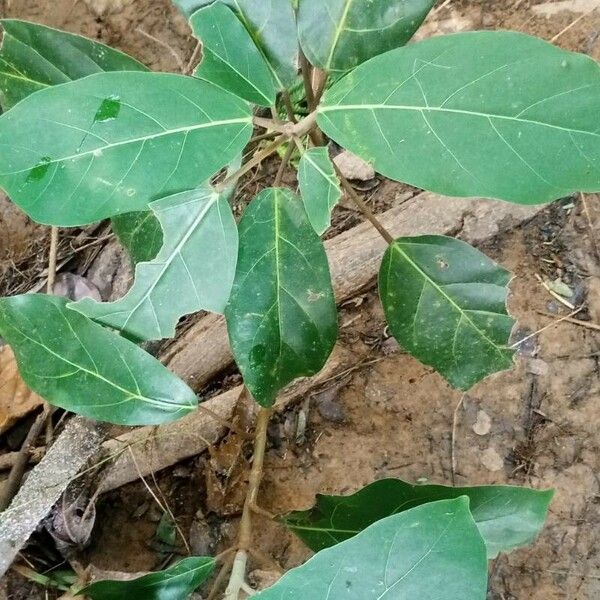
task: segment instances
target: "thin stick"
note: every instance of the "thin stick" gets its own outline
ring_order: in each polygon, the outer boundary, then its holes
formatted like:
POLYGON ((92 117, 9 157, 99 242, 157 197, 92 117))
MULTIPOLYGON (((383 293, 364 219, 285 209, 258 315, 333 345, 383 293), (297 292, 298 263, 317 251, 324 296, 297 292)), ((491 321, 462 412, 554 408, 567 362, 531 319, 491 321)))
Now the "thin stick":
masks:
POLYGON ((517 348, 519 346, 524 342, 536 336, 550 328, 564 321, 568 320, 583 309, 583 307, 580 307, 566 316, 561 317, 548 325, 519 340, 510 346, 511 349, 517 348))
POLYGON ((258 415, 255 436, 252 467, 249 479, 249 483, 240 524, 238 539, 238 549, 236 553, 228 585, 225 592, 224 600, 238 600, 239 594, 245 583, 245 575, 249 549, 252 542, 252 512, 254 512, 262 478, 266 446, 268 425, 273 409, 261 407, 258 415))
MULTIPOLYGON (((0 471, 10 470, 14 465, 20 455, 20 452, 16 451, 14 452, 10 452, 0 455, 0 471)), ((28 456, 28 464, 36 464, 42 459, 46 451, 44 446, 32 448, 28 456)))
POLYGON ((166 49, 167 49, 175 59, 178 65, 181 72, 185 71, 185 64, 180 56, 169 44, 162 40, 150 34, 139 27, 136 27, 135 31, 166 49))
POLYGON ((455 479, 456 473, 456 435, 457 431, 458 415, 459 411, 463 404, 465 395, 463 394, 460 399, 456 406, 453 414, 453 418, 451 438, 451 474, 452 486, 456 485, 455 479))
POLYGON ((268 132, 261 134, 255 136, 250 139, 249 143, 253 143, 261 141, 268 139, 271 139, 279 135, 279 132, 273 131, 269 132, 268 132))
POLYGON ((577 18, 552 38, 551 38, 550 42, 553 43, 561 37, 565 33, 568 31, 583 19, 591 14, 599 7, 595 6, 590 10, 588 12, 584 13, 577 18))
POLYGON ((535 277, 546 290, 552 296, 558 301, 571 310, 575 310, 575 306, 572 303, 568 301, 553 290, 550 287, 541 277, 541 276, 535 273, 535 277))
POLYGON ((597 259, 600 259, 600 252, 598 246, 594 229, 594 225, 588 208, 586 197, 584 193, 580 193, 581 202, 582 202, 583 209, 588 225, 590 237, 591 242, 597 259))
POLYGON ((19 451, 19 454, 14 463, 2 492, 0 494, 0 512, 6 510, 19 489, 27 465, 36 440, 44 427, 48 417, 53 409, 46 403, 43 410, 37 417, 30 429, 19 451))
MULTIPOLYGON (((191 554, 191 550, 186 539, 173 514, 167 502, 163 506, 163 504, 149 485, 142 474, 132 449, 129 446, 129 451, 133 462, 140 478, 149 493, 159 507, 164 513, 168 514, 184 544, 189 556, 191 554)), ((154 473, 152 474, 155 484, 154 473)), ((157 486, 161 495, 163 494, 157 486)))
POLYGON ((225 579, 230 572, 231 571, 234 558, 233 556, 228 556, 225 560, 216 578, 215 579, 209 594, 206 600, 214 600, 216 597, 225 579))
POLYGON ((200 53, 202 46, 201 42, 198 41, 190 58, 184 70, 184 74, 190 75, 192 73, 194 65, 200 53))
POLYGON ((294 143, 290 140, 286 149, 285 153, 283 157, 274 181, 273 186, 276 187, 280 187, 282 182, 283 176, 292 154, 294 147, 294 143))
POLYGON ((392 244, 394 240, 393 236, 385 228, 370 209, 358 195, 350 183, 343 175, 335 163, 334 162, 334 167, 339 178, 342 186, 352 200, 357 206, 366 218, 367 218, 388 244, 392 244))
POLYGON ((434 15, 436 14, 448 6, 452 1, 453 0, 446 0, 438 7, 433 10, 432 15, 434 15))
POLYGON ((278 137, 270 144, 257 154, 237 171, 227 177, 217 185, 215 187, 216 191, 221 191, 231 184, 238 180, 242 176, 260 163, 272 154, 288 139, 287 135, 283 134, 278 137))
MULTIPOLYGON (((595 323, 573 318, 571 315, 568 315, 556 321, 557 323, 561 321, 565 321, 574 324, 596 331, 600 331, 600 325, 595 323)), ((551 318, 556 317, 550 313, 539 311, 535 311, 540 315, 551 318)), ((575 314, 582 309, 580 309, 570 314, 575 314)))
POLYGON ((58 227, 53 226, 51 229, 50 245, 49 254, 48 266, 47 289, 47 294, 53 294, 56 278, 59 232, 58 227))

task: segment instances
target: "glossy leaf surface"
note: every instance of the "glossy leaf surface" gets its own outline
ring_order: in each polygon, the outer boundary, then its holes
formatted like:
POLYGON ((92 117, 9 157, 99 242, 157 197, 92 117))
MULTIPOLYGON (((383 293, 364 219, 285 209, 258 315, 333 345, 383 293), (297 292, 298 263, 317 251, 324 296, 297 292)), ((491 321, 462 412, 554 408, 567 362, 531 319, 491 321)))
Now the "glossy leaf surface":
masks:
POLYGON ((95 73, 107 71, 147 71, 146 67, 131 57, 107 46, 87 38, 34 23, 11 19, 0 20, 4 33, 2 47, 0 51, 0 103, 5 111, 30 94, 44 88, 78 79, 95 73))
POLYGON ((340 599, 351 600, 396 600, 413 598, 423 600, 485 600, 487 585, 487 564, 485 546, 470 513, 467 498, 462 498, 429 503, 381 520, 350 539, 318 553, 303 565, 286 573, 274 586, 255 595, 256 600, 340 599))
POLYGON ((308 217, 316 232, 320 235, 330 226, 331 213, 341 196, 340 188, 333 164, 325 147, 315 147, 309 149, 302 155, 298 169, 298 181, 303 201, 308 217))
POLYGON ((195 12, 189 21, 195 36, 202 42, 202 60, 195 72, 195 76, 209 81, 252 103, 264 106, 274 106, 277 91, 271 70, 244 26, 231 9, 221 2, 216 2, 195 12))
POLYGON ((154 259, 162 247, 163 241, 163 233, 159 222, 151 210, 120 214, 111 220, 113 231, 121 243, 127 250, 133 264, 154 259))
POLYGON ((521 487, 503 486, 453 487, 437 485, 414 485, 398 479, 384 479, 373 483, 351 495, 341 496, 318 495, 315 506, 310 510, 290 513, 283 522, 315 552, 344 541, 381 519, 430 502, 468 496, 472 516, 486 544, 488 558, 495 558, 499 552, 506 552, 532 542, 538 534, 546 518, 549 504, 553 495, 553 491, 538 491, 521 487))
POLYGON ((327 0, 300 0, 298 12, 298 34, 301 46, 311 64, 327 71, 345 71, 351 69, 377 55, 406 44, 424 20, 436 0, 327 0))
POLYGON ((250 109, 247 103, 208 82, 183 76, 161 73, 114 72, 102 73, 40 91, 24 100, 0 118, 0 184, 14 201, 36 221, 62 226, 85 224, 118 214, 144 209, 152 200, 195 187, 206 180, 240 153, 250 137, 252 129, 250 109))
POLYGON ((239 225, 240 245, 238 264, 230 301, 225 312, 233 354, 244 378, 245 383, 257 401, 264 406, 272 406, 278 392, 296 377, 313 375, 321 369, 334 346, 337 334, 337 316, 327 260, 323 244, 311 226, 300 199, 289 190, 280 187, 263 190, 248 206, 239 225))
MULTIPOLYGON (((289 87, 295 82, 297 74, 297 37, 294 13, 291 0, 219 0, 234 10, 259 49, 265 57, 271 69, 278 88, 283 89, 289 87)), ((190 17, 200 8, 213 4, 215 0, 173 0, 186 16, 190 17)))
POLYGON ((51 404, 90 418, 123 425, 137 425, 156 424, 176 420, 197 407, 197 400, 193 391, 182 381, 171 373, 156 359, 125 339, 94 323, 79 313, 66 307, 66 299, 48 295, 29 294, 0 299, 0 334, 11 346, 16 356, 20 372, 27 385, 51 404))
POLYGON ((152 600, 184 600, 212 574, 215 566, 214 559, 207 557, 190 557, 182 560, 173 566, 160 572, 151 573, 131 580, 103 580, 95 582, 81 590, 77 595, 83 595, 92 600, 152 600))
POLYGON ((134 339, 149 340, 175 336, 175 328, 181 316, 202 310, 222 313, 228 300, 235 273, 238 243, 237 227, 226 197, 215 192, 210 185, 206 184, 196 190, 185 192, 153 202, 150 206, 162 226, 164 233, 164 244, 154 260, 140 263, 136 267, 134 285, 122 299, 109 303, 99 303, 89 298, 83 299, 70 307, 105 325, 121 330, 134 339))
POLYGON ((528 204, 542 203, 566 196, 575 191, 600 191, 600 137, 596 115, 600 113, 600 66, 589 57, 564 51, 538 39, 520 33, 487 31, 440 36, 383 54, 360 66, 332 87, 325 95, 317 121, 328 136, 373 164, 376 170, 389 177, 449 196, 481 196, 528 204))
POLYGON ((514 321, 507 313, 506 302, 510 273, 465 242, 444 236, 420 236, 397 239, 385 253, 379 273, 379 291, 386 318, 392 333, 401 346, 422 362, 433 367, 454 387, 466 390, 490 373, 511 368, 514 351, 507 346, 514 321))

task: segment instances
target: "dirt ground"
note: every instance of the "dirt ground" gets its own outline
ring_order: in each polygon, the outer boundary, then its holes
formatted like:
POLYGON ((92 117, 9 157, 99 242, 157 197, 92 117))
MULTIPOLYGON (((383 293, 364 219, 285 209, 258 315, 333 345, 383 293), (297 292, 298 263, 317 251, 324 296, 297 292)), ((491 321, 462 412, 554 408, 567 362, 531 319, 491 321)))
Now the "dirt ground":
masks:
MULTIPOLYGON (((374 290, 345 305, 340 312, 341 343, 354 349, 357 365, 276 419, 270 431, 260 506, 275 514, 311 507, 316 493, 349 493, 378 478, 389 477, 462 485, 500 483, 557 488, 546 527, 535 545, 494 560, 490 568, 490 600, 590 600, 600 598, 600 413, 600 330, 566 321, 553 322, 570 312, 543 288, 537 277, 560 279, 574 291, 570 302, 583 307, 575 318, 600 324, 600 233, 600 196, 566 199, 552 206, 525 226, 489 243, 483 250, 516 275, 511 285, 510 308, 518 323, 514 341, 526 338, 520 345, 515 370, 490 377, 464 395, 450 389, 440 377, 405 354, 387 337, 382 312, 374 290)), ((177 70, 192 55, 194 44, 186 25, 167 0, 58 0, 52 3, 32 0, 0 0, 1 16, 26 18, 88 35, 130 53, 156 70, 177 70)), ((212 553, 226 549, 233 539, 242 500, 249 449, 234 434, 211 452, 160 474, 150 483, 169 507, 193 553, 212 553)), ((170 543, 155 538, 161 511, 144 485, 136 482, 104 497, 99 501, 97 521, 89 547, 75 559, 103 570, 139 571, 156 568, 174 551, 186 554, 180 539, 170 543)), ((428 35, 465 29, 517 29, 600 59, 600 10, 587 15, 566 11, 544 17, 537 0, 454 0, 430 18, 423 31, 428 35)), ((301 563, 310 555, 302 544, 273 521, 257 517, 256 537, 259 549, 270 559, 251 561, 257 581, 273 575, 278 564, 285 570, 301 563)), ((43 591, 14 577, 6 591, 8 598, 44 598, 43 591)), ((376 205, 387 205, 375 188, 373 200, 376 205)), ((351 223, 340 211, 337 222, 351 223)))

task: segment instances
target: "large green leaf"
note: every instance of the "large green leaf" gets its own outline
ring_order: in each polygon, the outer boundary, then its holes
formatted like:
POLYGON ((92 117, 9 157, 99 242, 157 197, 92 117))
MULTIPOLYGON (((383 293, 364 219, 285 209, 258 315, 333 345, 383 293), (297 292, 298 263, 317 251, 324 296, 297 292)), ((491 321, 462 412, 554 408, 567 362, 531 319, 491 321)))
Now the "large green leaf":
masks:
POLYGON ((300 190, 307 214, 311 223, 318 234, 322 234, 330 225, 331 212, 341 197, 341 191, 333 164, 330 159, 327 148, 323 147, 309 148, 302 156, 298 168, 298 178, 300 190))
POLYGON ((150 207, 162 226, 165 242, 155 260, 139 263, 136 268, 134 285, 122 299, 109 303, 99 303, 89 298, 85 298, 70 306, 98 322, 123 331, 133 339, 146 340, 174 337, 176 324, 181 316, 202 310, 222 313, 229 297, 236 267, 238 241, 236 224, 225 195, 217 193, 208 183, 195 190, 185 192, 153 202, 150 207))
POLYGON ((173 566, 165 570, 148 574, 131 580, 99 580, 78 591, 78 595, 83 595, 93 600, 153 600, 184 600, 212 574, 215 566, 215 559, 207 557, 190 557, 182 560, 173 566))
POLYGON ((42 90, 26 98, 0 118, 0 184, 14 201, 34 219, 43 223, 66 226, 88 223, 118 214, 144 209, 150 201, 197 186, 238 155, 247 143, 252 130, 250 107, 247 103, 208 82, 173 74, 134 72, 112 72, 93 75, 79 80, 42 90))
POLYGON ((161 363, 129 341, 94 323, 81 314, 66 307, 67 299, 46 295, 29 294, 0 299, 0 334, 11 346, 15 354, 21 375, 28 386, 50 403, 81 415, 100 420, 123 425, 137 425, 156 424, 176 420, 197 407, 197 400, 193 391, 164 367, 161 363))
POLYGON ((30 22, 10 19, 4 19, 0 21, 4 30, 3 42, 0 51, 0 103, 5 111, 21 100, 35 91, 104 71, 146 71, 146 67, 132 58, 105 45, 81 36, 68 33, 30 22))
POLYGON ((195 72, 195 76, 212 82, 248 101, 259 105, 274 106, 277 93, 272 73, 265 59, 243 25, 230 8, 220 2, 216 2, 195 12, 189 21, 195 35, 202 43, 203 60, 195 72))
POLYGON ((377 55, 406 44, 424 20, 437 0, 300 0, 298 12, 298 36, 305 55, 312 64, 327 71, 346 71, 377 55))
POLYGON ((373 483, 351 495, 343 496, 318 495, 315 506, 311 510, 291 513, 284 518, 284 523, 315 552, 336 544, 348 539, 379 520, 429 502, 468 496, 470 501, 470 511, 486 544, 488 558, 494 558, 501 552, 507 552, 515 548, 526 545, 534 540, 544 523, 553 491, 538 491, 526 488, 506 486, 449 487, 438 485, 414 485, 398 479, 385 479, 373 483))
POLYGON ((112 229, 121 243, 127 250, 133 264, 154 259, 162 247, 163 241, 163 233, 159 222, 154 214, 151 210, 143 211, 133 212, 115 216, 112 220, 112 229))
POLYGON ((232 350, 245 382, 257 401, 264 406, 272 405, 280 389, 297 377, 313 375, 321 369, 334 346, 337 334, 337 317, 326 254, 322 243, 310 224, 300 199, 289 190, 281 188, 264 189, 248 206, 239 225, 240 249, 237 269, 230 301, 225 311, 232 350))
POLYGON ((588 56, 563 51, 539 39, 512 32, 473 32, 437 37, 386 53, 358 67, 328 91, 319 110, 318 122, 327 135, 373 164, 376 170, 388 176, 422 188, 453 196, 484 196, 527 204, 546 202, 581 190, 600 191, 600 135, 597 116, 600 112, 600 67, 588 56))
MULTIPOLYGON (((219 0, 234 10, 237 15, 268 62, 279 89, 283 89, 292 85, 295 81, 297 73, 297 38, 294 12, 291 0, 219 0)), ((214 3, 216 0, 173 0, 187 17, 192 16, 198 9, 214 3)))
POLYGON ((296 600, 302 598, 320 600, 402 600, 406 599, 437 600, 485 600, 487 584, 487 566, 485 546, 470 513, 468 499, 462 498, 432 502, 380 520, 352 538, 320 552, 303 565, 286 573, 278 583, 253 597, 257 600, 296 600))
POLYGON ((507 289, 511 274, 465 242, 442 236, 421 236, 397 239, 385 252, 379 275, 379 291, 388 324, 393 335, 403 347, 422 362, 433 367, 455 387, 466 390, 490 373, 511 368, 514 351, 507 344, 515 321, 507 313, 506 305, 507 289))

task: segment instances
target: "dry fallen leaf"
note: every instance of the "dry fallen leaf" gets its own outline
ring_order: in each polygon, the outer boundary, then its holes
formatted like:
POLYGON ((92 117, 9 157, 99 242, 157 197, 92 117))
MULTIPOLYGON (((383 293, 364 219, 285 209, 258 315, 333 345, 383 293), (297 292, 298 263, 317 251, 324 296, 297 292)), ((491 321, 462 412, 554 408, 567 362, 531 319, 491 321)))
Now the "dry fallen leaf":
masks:
POLYGON ((0 348, 0 434, 5 432, 22 418, 44 403, 42 398, 27 388, 20 376, 14 355, 10 347, 7 345, 0 348))

